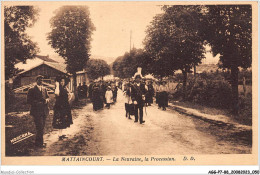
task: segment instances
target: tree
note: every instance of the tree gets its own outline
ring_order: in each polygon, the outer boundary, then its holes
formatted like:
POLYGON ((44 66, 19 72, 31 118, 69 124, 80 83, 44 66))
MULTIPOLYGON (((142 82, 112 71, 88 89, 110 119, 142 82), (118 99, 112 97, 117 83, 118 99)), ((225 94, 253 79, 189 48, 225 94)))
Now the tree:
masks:
POLYGON ((147 34, 145 40, 144 39, 145 50, 150 56, 150 63, 151 70, 153 74, 158 75, 162 77, 173 75, 175 70, 181 70, 183 74, 183 96, 185 100, 186 94, 186 87, 187 75, 191 70, 191 68, 199 64, 204 57, 205 49, 203 45, 205 41, 200 33, 201 26, 202 27, 200 22, 203 18, 202 13, 202 6, 163 6, 164 13, 156 16, 148 27, 146 31, 147 34))
POLYGON ((245 68, 251 67, 252 61, 252 10, 250 5, 214 5, 210 6, 207 6, 207 17, 205 21, 206 24, 205 37, 211 46, 214 55, 220 54, 220 59, 222 67, 231 70, 231 75, 232 99, 234 105, 233 110, 234 114, 238 114, 238 75, 239 71, 238 67, 245 68))
POLYGON ((5 52, 5 80, 15 75, 18 71, 14 65, 19 62, 26 62, 27 59, 31 59, 35 57, 35 55, 39 52, 39 48, 38 48, 36 43, 32 41, 30 37, 25 32, 28 27, 32 27, 35 22, 36 22, 39 10, 32 6, 4 6, 4 30, 5 52))
POLYGON ((116 58, 116 59, 112 64, 113 75, 116 77, 118 77, 122 78, 120 71, 121 67, 121 63, 123 59, 123 56, 120 56, 116 58))
POLYGON ((142 67, 142 74, 146 74, 147 73, 149 68, 147 65, 149 60, 148 59, 148 55, 142 50, 144 49, 139 49, 133 48, 130 53, 128 52, 126 52, 123 56, 119 56, 113 63, 112 68, 114 72, 114 75, 121 78, 129 78, 133 76, 136 72, 137 71, 137 67, 142 67))
POLYGON ((63 57, 67 65, 66 70, 73 75, 73 80, 74 92, 77 100, 76 81, 76 72, 83 70, 90 56, 90 48, 91 36, 95 28, 90 18, 89 8, 85 6, 63 6, 56 11, 54 17, 50 21, 51 26, 52 30, 48 35, 47 39, 49 40, 49 43, 61 57, 63 57))
POLYGON ((106 61, 99 59, 90 59, 87 64, 86 66, 86 70, 87 74, 90 79, 94 80, 100 77, 103 79, 103 77, 110 74, 110 67, 107 63, 106 61))

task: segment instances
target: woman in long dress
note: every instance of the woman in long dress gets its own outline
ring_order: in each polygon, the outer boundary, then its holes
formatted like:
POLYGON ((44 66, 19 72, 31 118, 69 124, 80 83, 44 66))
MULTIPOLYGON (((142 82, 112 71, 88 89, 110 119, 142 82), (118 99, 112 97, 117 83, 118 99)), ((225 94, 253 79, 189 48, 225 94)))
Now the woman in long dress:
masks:
POLYGON ((162 81, 162 84, 159 89, 160 92, 159 97, 159 107, 162 107, 163 110, 166 110, 166 107, 168 107, 168 91, 169 91, 167 86, 166 85, 166 81, 162 81))
POLYGON ((118 91, 117 87, 115 83, 114 82, 111 86, 112 91, 113 95, 113 102, 115 103, 117 100, 117 91, 118 91))
POLYGON ((92 98, 93 110, 96 111, 102 108, 103 104, 102 95, 100 86, 99 82, 96 81, 92 88, 92 98))
POLYGON ((73 124, 72 118, 70 105, 69 102, 69 91, 67 87, 65 86, 69 83, 68 82, 66 78, 60 78, 62 79, 58 79, 56 83, 55 93, 56 101, 54 107, 53 127, 53 128, 58 129, 59 129, 59 140, 64 140, 62 139, 66 138, 66 135, 62 134, 63 129, 70 127, 71 124, 73 124))
MULTIPOLYGON (((155 94, 156 102, 155 100, 156 104, 160 105, 159 104, 159 97, 160 91, 159 93, 160 89, 160 83, 158 80, 155 85, 155 92, 156 96, 155 94)), ((159 108, 160 108, 160 107, 159 106, 159 108)))
POLYGON ((133 105, 131 107, 132 102, 131 97, 131 89, 130 85, 131 87, 130 83, 126 83, 124 88, 125 104, 126 117, 128 117, 128 119, 131 119, 130 114, 131 116, 131 108, 133 105))

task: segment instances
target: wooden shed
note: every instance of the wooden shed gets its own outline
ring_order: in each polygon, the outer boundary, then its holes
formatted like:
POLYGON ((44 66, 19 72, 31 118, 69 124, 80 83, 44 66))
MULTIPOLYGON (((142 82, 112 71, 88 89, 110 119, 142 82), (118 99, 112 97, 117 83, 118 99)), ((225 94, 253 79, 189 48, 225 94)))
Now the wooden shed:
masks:
MULTIPOLYGON (((68 75, 66 69, 66 65, 63 63, 57 62, 47 57, 43 56, 37 56, 32 65, 31 66, 32 62, 26 64, 21 65, 25 68, 22 72, 18 73, 16 77, 14 77, 13 82, 13 88, 15 92, 22 93, 26 93, 29 88, 33 86, 36 82, 36 78, 39 74, 40 75, 44 76, 43 82, 49 89, 51 91, 53 90, 55 83, 55 78, 58 76, 64 75, 68 75)), ((69 87, 73 87, 70 84, 69 87)))
MULTIPOLYGON (((29 61, 25 64, 20 63, 17 66, 18 69, 24 69, 22 72, 18 73, 18 74, 12 81, 14 92, 19 93, 27 93, 28 89, 36 84, 36 78, 39 74, 40 75, 44 76, 43 83, 48 89, 50 93, 52 93, 54 89, 55 85, 55 80, 57 76, 65 75, 69 75, 70 77, 70 81, 68 85, 68 87, 73 93, 74 89, 73 84, 73 79, 71 75, 66 71, 66 66, 64 63, 58 62, 53 60, 47 56, 36 56, 36 58, 32 60, 27 60, 29 61)), ((76 81, 78 87, 79 83, 83 84, 83 82, 89 83, 88 82, 88 80, 87 75, 85 70, 82 70, 77 72, 77 77, 76 81)))

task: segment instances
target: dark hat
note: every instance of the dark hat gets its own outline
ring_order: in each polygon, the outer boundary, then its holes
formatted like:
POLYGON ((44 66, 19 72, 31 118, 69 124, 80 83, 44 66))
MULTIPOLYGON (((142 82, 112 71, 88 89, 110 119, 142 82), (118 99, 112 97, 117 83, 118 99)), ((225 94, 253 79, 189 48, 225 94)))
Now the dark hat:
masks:
POLYGON ((39 75, 36 77, 36 81, 39 79, 43 79, 45 77, 41 75, 39 75))

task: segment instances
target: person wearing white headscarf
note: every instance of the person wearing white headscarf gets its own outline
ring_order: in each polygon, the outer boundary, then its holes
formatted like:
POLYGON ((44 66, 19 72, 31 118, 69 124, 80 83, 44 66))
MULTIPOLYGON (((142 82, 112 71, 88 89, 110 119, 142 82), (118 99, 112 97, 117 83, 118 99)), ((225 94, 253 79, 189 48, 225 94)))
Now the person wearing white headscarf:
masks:
POLYGON ((54 84, 56 85, 55 92, 55 97, 56 99, 54 107, 54 111, 53 124, 53 128, 58 129, 59 129, 59 140, 64 140, 62 139, 67 138, 65 134, 64 136, 62 133, 64 128, 70 127, 71 124, 73 124, 72 119, 71 109, 70 106, 69 101, 72 96, 69 95, 70 93, 67 87, 66 87, 68 83, 67 79, 63 77, 63 78, 58 79, 56 83, 54 84))
POLYGON ((167 85, 166 87, 166 81, 162 81, 162 83, 159 87, 159 100, 158 105, 160 109, 162 107, 163 110, 166 110, 166 107, 168 107, 168 94, 169 90, 167 85))

